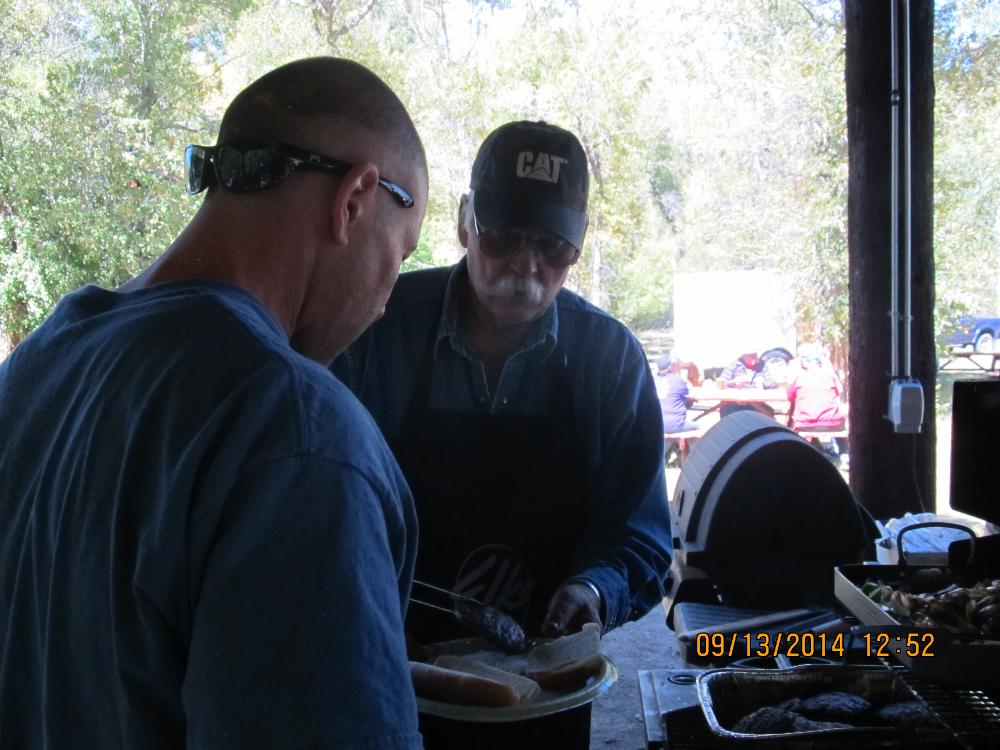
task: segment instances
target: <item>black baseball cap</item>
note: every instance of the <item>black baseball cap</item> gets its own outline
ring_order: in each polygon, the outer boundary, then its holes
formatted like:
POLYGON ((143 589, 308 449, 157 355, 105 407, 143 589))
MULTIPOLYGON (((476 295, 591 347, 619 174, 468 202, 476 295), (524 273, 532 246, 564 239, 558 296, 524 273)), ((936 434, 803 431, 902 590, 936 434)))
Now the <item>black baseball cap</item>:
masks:
POLYGON ((589 179, 586 155, 578 139, 571 132, 544 122, 517 121, 505 124, 492 132, 482 143, 473 164, 470 188, 474 190, 474 210, 479 227, 488 230, 517 226, 539 227, 565 239, 578 249, 582 247, 587 225, 587 206, 589 179))

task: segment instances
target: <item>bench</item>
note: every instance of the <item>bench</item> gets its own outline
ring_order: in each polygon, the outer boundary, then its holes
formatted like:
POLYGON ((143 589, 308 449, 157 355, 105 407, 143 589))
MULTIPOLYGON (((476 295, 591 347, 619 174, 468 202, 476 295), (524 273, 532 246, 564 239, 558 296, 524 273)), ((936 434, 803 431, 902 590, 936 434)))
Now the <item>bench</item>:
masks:
POLYGON ((848 438, 849 433, 846 427, 840 430, 827 431, 795 430, 797 434, 808 441, 813 439, 826 440, 837 438, 848 438))
MULTIPOLYGON (((704 435, 712 425, 707 425, 695 430, 690 430, 679 432, 664 432, 664 441, 673 440, 677 442, 679 464, 683 464, 683 460, 690 448, 689 442, 703 437, 704 435)), ((665 455, 665 460, 670 456, 665 455)))
POLYGON ((846 440, 849 434, 848 427, 842 429, 827 431, 802 429, 795 432, 809 443, 821 452, 839 468, 845 468, 844 457, 847 453, 847 449, 839 443, 841 439, 846 440), (830 453, 823 448, 823 444, 830 441, 835 441, 835 452, 830 453))
MULTIPOLYGON (((681 466, 690 448, 690 442, 702 438, 714 423, 698 429, 679 432, 664 432, 664 440, 675 440, 677 444, 679 459, 681 466)), ((808 442, 815 440, 820 442, 836 439, 847 439, 849 434, 848 427, 838 430, 825 431, 821 430, 794 430, 797 434, 808 442)), ((670 457, 665 455, 665 459, 670 457)))

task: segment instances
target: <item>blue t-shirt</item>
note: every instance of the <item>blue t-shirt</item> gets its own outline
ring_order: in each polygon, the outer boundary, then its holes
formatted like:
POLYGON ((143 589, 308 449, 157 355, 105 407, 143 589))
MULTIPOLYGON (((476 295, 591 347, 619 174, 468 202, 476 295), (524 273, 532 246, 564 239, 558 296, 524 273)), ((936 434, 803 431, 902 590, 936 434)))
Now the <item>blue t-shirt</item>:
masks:
POLYGON ((66 297, 45 323, 0 366, 0 649, 0 748, 421 748, 402 627, 416 551, 415 511, 405 481, 373 421, 352 395, 324 368, 292 351, 281 328, 251 295, 232 285, 208 282, 175 282, 123 294, 89 286, 66 297))
POLYGON ((643 614, 662 600, 662 583, 670 564, 670 531, 663 466, 663 430, 654 383, 641 346, 628 329, 605 312, 565 289, 560 291, 554 304, 533 326, 521 349, 505 363, 495 393, 490 393, 483 364, 477 359, 458 315, 458 296, 467 279, 464 259, 454 266, 401 274, 389 300, 385 315, 333 364, 334 372, 351 386, 371 412, 391 444, 395 440, 413 398, 419 372, 433 340, 434 361, 429 396, 431 408, 467 414, 545 415, 556 395, 550 357, 562 357, 569 372, 573 415, 584 447, 590 493, 589 528, 580 545, 575 574, 596 583, 603 595, 606 627, 613 627, 643 614))
POLYGON ((672 432, 681 429, 687 420, 689 390, 686 379, 675 373, 668 373, 656 376, 656 384, 660 403, 664 432, 672 432))

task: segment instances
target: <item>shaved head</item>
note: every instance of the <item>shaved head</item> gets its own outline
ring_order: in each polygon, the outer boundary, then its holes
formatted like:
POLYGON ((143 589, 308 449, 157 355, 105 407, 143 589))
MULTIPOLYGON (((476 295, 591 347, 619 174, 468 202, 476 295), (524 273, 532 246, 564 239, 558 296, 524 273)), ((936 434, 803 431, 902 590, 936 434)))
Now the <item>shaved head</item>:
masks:
POLYGON ((426 157, 417 131, 403 104, 392 90, 377 76, 359 63, 335 57, 314 57, 291 62, 266 74, 249 85, 234 99, 224 114, 218 139, 220 143, 249 138, 283 142, 312 149, 333 148, 335 157, 353 160, 371 158, 364 152, 366 143, 375 143, 418 165, 426 172, 426 157), (351 133, 356 134, 344 144, 336 142, 351 133), (344 150, 336 153, 337 147, 342 145, 344 150))
POLYGON ((244 288, 266 308, 288 336, 294 350, 325 366, 382 313, 402 263, 416 248, 427 204, 428 180, 426 159, 417 131, 402 102, 380 78, 359 63, 329 56, 294 61, 263 75, 238 94, 224 113, 217 144, 234 147, 206 149, 203 166, 209 191, 194 217, 162 256, 127 287, 140 288, 170 281, 201 279, 224 281, 244 288), (282 143, 291 148, 240 148, 238 141, 282 143), (241 179, 227 182, 222 174, 237 174, 241 179), (294 148, 310 152, 299 158, 294 148))

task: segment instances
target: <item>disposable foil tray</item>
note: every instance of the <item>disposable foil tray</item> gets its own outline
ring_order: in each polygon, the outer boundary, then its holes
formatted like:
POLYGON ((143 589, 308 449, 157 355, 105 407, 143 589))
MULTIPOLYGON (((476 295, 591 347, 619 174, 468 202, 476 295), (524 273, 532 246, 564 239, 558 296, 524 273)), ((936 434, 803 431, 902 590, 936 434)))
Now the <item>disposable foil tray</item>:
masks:
POLYGON ((845 565, 834 569, 834 590, 836 598, 866 627, 871 650, 882 647, 882 655, 888 655, 914 672, 944 686, 967 689, 1000 689, 1000 641, 969 638, 957 635, 944 628, 923 628, 897 617, 863 592, 861 586, 867 581, 893 585, 919 569, 934 566, 892 565, 845 565), (915 656, 907 651, 907 636, 910 632, 917 635, 913 641, 915 656))
POLYGON ((697 679, 698 698, 708 725, 714 734, 727 739, 771 743, 795 741, 795 747, 838 748, 913 747, 941 746, 954 738, 954 733, 937 717, 939 728, 920 727, 908 728, 879 726, 875 719, 869 725, 776 733, 744 733, 732 729, 740 719, 762 707, 773 706, 789 698, 802 698, 821 693, 839 691, 852 693, 869 701, 876 708, 902 701, 921 700, 892 670, 876 666, 832 665, 802 665, 783 670, 726 668, 702 672, 697 679))

